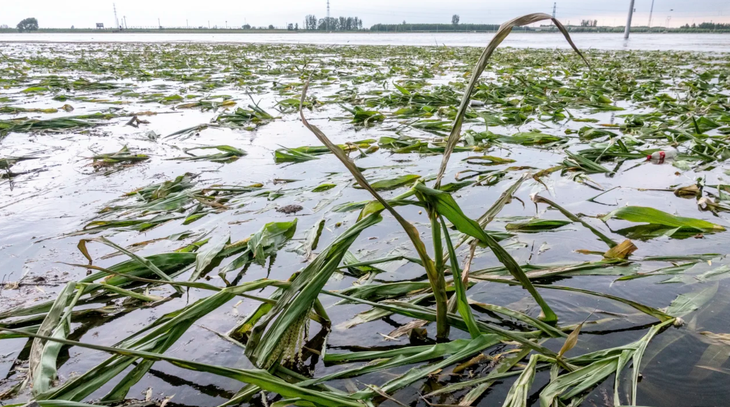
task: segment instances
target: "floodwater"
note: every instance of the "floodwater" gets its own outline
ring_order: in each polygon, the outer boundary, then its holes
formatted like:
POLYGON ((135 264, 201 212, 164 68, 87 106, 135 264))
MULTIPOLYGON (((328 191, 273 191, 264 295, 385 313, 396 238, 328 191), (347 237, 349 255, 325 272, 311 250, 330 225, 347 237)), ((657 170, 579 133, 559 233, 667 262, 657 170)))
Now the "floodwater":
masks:
MULTIPOLYGON (((428 118, 440 120, 440 128, 418 127, 424 116, 405 118, 395 115, 402 105, 377 105, 400 94, 392 84, 407 85, 412 92, 458 94, 480 49, 337 47, 263 44, 275 42, 401 44, 476 46, 489 40, 489 34, 204 35, 112 34, 101 36, 0 35, 0 41, 50 41, 42 43, 0 43, 0 106, 59 110, 54 113, 24 112, 0 113, 0 120, 31 118, 40 120, 101 112, 114 115, 91 128, 41 131, 12 131, 0 140, 0 157, 31 157, 12 166, 12 179, 0 178, 0 281, 0 310, 53 299, 65 282, 84 279, 86 270, 67 265, 87 262, 77 248, 80 239, 103 236, 144 256, 172 251, 210 235, 244 239, 268 223, 298 220, 296 236, 265 266, 254 265, 239 275, 241 283, 264 278, 287 279, 312 259, 296 249, 321 220, 326 221, 318 249, 325 247, 356 221, 358 212, 336 212, 337 205, 371 200, 330 153, 305 162, 281 163, 273 160, 277 148, 318 145, 318 141, 281 102, 299 97, 305 78, 312 77, 313 108, 304 114, 336 143, 405 136, 437 144, 449 126, 448 105, 428 118), (178 218, 143 231, 120 227, 90 233, 83 228, 94 220, 128 219, 131 214, 103 210, 135 200, 127 192, 194 173, 196 187, 262 184, 261 193, 241 195, 187 224, 178 218), (181 108, 187 101, 231 100, 244 109, 255 103, 276 118, 256 126, 215 125, 179 135, 180 130, 213 123, 226 109, 181 108), (186 149, 224 144, 245 150, 247 155, 231 163, 175 160, 187 156, 186 149), (150 158, 135 165, 97 169, 91 165, 93 155, 116 152, 125 146, 150 158), (371 105, 388 116, 383 123, 359 126, 345 108, 371 105), (275 211, 289 204, 303 207, 296 215, 275 211), (336 186, 325 192, 313 192, 313 188, 327 182, 336 186), (126 124, 135 113, 144 121, 136 127, 126 124)), ((490 103, 475 109, 484 115, 466 122, 464 130, 489 131, 500 134, 535 131, 564 138, 558 146, 486 144, 483 150, 456 152, 445 178, 450 183, 479 170, 478 184, 453 193, 467 215, 477 219, 523 172, 563 165, 566 149, 607 148, 606 139, 584 140, 575 134, 588 124, 618 132, 628 113, 658 112, 672 118, 687 94, 710 104, 728 95, 727 88, 709 96, 700 92, 727 81, 728 60, 717 53, 730 50, 724 36, 635 35, 627 49, 683 49, 714 51, 710 54, 589 52, 603 78, 583 81, 580 61, 565 61, 563 52, 510 50, 500 54, 480 97, 490 103), (564 109, 582 122, 525 107, 520 80, 538 82, 573 68, 580 74, 558 77, 574 95, 564 109), (625 90, 611 86, 615 79, 666 97, 661 105, 639 93, 612 105, 596 105, 579 91, 587 87, 615 98, 625 90), (486 154, 515 160, 507 165, 483 166, 469 157, 486 154), (611 78, 603 67, 615 61, 637 78, 611 78), (514 66, 535 71, 521 75, 514 66)), ((652 340, 642 363, 638 405, 676 407, 725 405, 730 396, 727 343, 709 341, 701 332, 726 334, 730 325, 730 279, 725 279, 730 231, 678 240, 663 236, 639 241, 636 257, 710 254, 709 260, 642 261, 589 274, 562 275, 542 282, 597 291, 637 301, 656 308, 667 307, 679 295, 717 288, 714 297, 684 315, 686 326, 669 328, 652 340), (675 266, 686 268, 628 281, 617 281, 618 277, 675 266)), ((601 222, 597 217, 626 204, 655 207, 671 214, 699 218, 730 228, 727 213, 700 212, 696 200, 676 197, 672 190, 702 181, 707 185, 725 184, 730 168, 723 162, 689 168, 631 158, 614 174, 561 171, 542 177, 542 183, 528 179, 488 229, 503 232, 508 223, 532 219, 565 219, 556 211, 529 201, 533 192, 551 198, 617 240, 628 221, 601 222)), ((544 288, 541 293, 559 315, 561 325, 579 323, 594 313, 606 323, 586 326, 571 356, 629 343, 642 337, 654 320, 630 307, 602 298, 544 288)), ((73 317, 70 339, 102 345, 115 344, 164 316, 211 294, 194 288, 188 295, 144 307, 118 299, 99 304, 99 313, 73 317)), ((199 320, 166 352, 167 356, 238 368, 253 368, 238 346, 219 338, 256 309, 256 301, 234 299, 199 320)), ((578 223, 547 233, 515 233, 501 243, 519 263, 540 266, 574 265, 600 260, 607 246, 578 223)), ((143 399, 149 387, 154 401, 175 395, 168 406, 218 406, 233 397, 243 386, 234 380, 192 372, 159 361, 129 392, 129 398, 143 399)), ((328 353, 408 345, 409 340, 387 341, 384 336, 410 319, 399 315, 344 329, 343 324, 369 307, 322 298, 335 327, 327 339, 328 353)), ((411 174, 433 177, 441 160, 440 153, 396 152, 383 147, 375 153, 350 153, 370 181, 411 174)), ((388 215, 383 222, 365 231, 350 251, 362 260, 413 254, 412 245, 388 215)), ((467 292, 474 301, 509 307, 536 317, 541 311, 523 289, 480 280, 467 292)), ((26 339, 0 339, 0 395, 20 382, 29 357, 26 339)), ((71 346, 59 355, 61 384, 89 370, 109 357, 101 352, 71 346)), ((423 269, 411 263, 389 262, 373 280, 379 283, 423 278, 423 269)), ((423 390, 457 379, 432 376, 392 395, 403 404, 424 407, 423 390)), ((553 34, 516 34, 504 44, 516 47, 564 47, 553 34)), ((381 383, 405 371, 401 369, 330 383, 342 391, 381 383)), ((579 48, 625 49, 620 36, 575 35, 579 48)), ((109 267, 127 258, 100 243, 87 244, 95 265, 109 267)), ((583 405, 606 407, 614 405, 612 376, 592 393, 583 405)), ((397 207, 430 241, 428 217, 418 207, 397 207)), ((491 389, 476 405, 500 405, 514 380, 508 379, 491 389)), ((471 273, 500 265, 488 249, 478 248, 471 273)), ((326 287, 335 291, 368 281, 343 273, 334 275, 326 287)), ((538 406, 536 395, 549 378, 548 371, 538 373, 529 403, 538 406)), ((311 369, 318 378, 339 369, 314 359, 311 369)), ((84 400, 99 400, 117 383, 112 380, 84 400)), ((226 284, 214 269, 205 281, 218 287, 226 284)), ((667 141, 648 138, 643 148, 666 147, 667 141)), ((149 294, 165 297, 173 291, 157 286, 149 294)), ((623 405, 631 388, 624 383, 619 394, 623 405)), ((192 204, 175 214, 189 215, 200 208, 192 204)), ((552 339, 545 344, 557 352, 563 341, 552 339)), ((726 143, 718 129, 707 132, 720 143, 726 143)), ((28 391, 10 397, 10 401, 25 402, 28 391)), ((391 199, 408 188, 382 192, 391 199)), ((452 329, 452 339, 468 337, 467 333, 452 329)), ((691 141, 679 139, 679 147, 690 150, 691 141)), ((631 137, 646 136, 634 128, 631 137)), ((176 278, 186 282, 189 271, 176 278)), ((438 403, 456 404, 450 397, 438 403)), ((269 288, 255 295, 270 296, 269 288)))
MULTIPOLYGON (((96 42, 189 43, 262 43, 285 44, 340 45, 370 45, 457 46, 484 47, 494 36, 490 33, 320 33, 235 34, 231 33, 211 34, 182 33, 178 34, 152 33, 85 33, 81 34, 65 33, 54 34, 36 33, 0 34, 0 42, 69 42, 92 43, 96 42)), ((573 33, 572 37, 577 46, 582 49, 615 50, 664 50, 714 52, 730 52, 730 35, 716 34, 633 34, 628 41, 624 40, 622 34, 613 33, 609 34, 573 33)), ((569 48, 563 37, 560 33, 513 33, 504 41, 503 46, 522 48, 569 48)))

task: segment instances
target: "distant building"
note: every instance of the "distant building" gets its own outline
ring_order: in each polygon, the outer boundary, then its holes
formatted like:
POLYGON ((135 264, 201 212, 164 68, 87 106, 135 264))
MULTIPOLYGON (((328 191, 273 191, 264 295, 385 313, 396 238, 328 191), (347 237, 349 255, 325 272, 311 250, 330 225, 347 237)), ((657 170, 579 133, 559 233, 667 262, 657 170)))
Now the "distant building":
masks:
POLYGON ((96 28, 99 29, 103 29, 104 27, 104 23, 96 23, 96 28))

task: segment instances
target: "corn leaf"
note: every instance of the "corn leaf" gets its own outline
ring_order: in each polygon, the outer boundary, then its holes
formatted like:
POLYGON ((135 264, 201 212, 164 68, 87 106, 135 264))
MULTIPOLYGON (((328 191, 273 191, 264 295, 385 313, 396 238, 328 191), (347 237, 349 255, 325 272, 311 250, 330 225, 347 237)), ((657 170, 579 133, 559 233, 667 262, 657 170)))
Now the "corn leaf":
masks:
POLYGON ((534 13, 515 18, 502 24, 499 29, 490 42, 486 47, 472 71, 472 75, 463 95, 459 108, 455 117, 443 156, 435 185, 438 188, 444 175, 452 152, 460 139, 462 126, 470 100, 472 94, 493 53, 502 42, 511 32, 515 26, 522 26, 549 19, 551 19, 564 36, 575 52, 588 64, 582 54, 571 40, 570 36, 565 28, 559 21, 544 13, 534 13))
POLYGON ((718 291, 719 283, 717 283, 707 288, 696 292, 679 295, 666 309, 665 312, 670 315, 676 317, 682 317, 698 309, 712 299, 718 291))
POLYGON ((527 289, 542 309, 544 320, 550 323, 557 321, 557 316, 533 286, 529 279, 519 265, 490 235, 485 232, 477 222, 467 217, 450 194, 429 188, 421 183, 415 185, 415 189, 420 199, 427 202, 433 206, 439 214, 447 218, 459 231, 477 239, 482 243, 490 247, 495 255, 513 276, 518 281, 522 284, 523 288, 527 289))
POLYGON ((124 357, 140 358, 152 361, 165 361, 175 366, 188 370, 209 373, 219 376, 226 377, 245 383, 255 384, 265 390, 277 393, 285 397, 307 400, 318 405, 336 407, 342 406, 355 407, 362 407, 362 404, 349 397, 338 394, 305 388, 287 382, 275 376, 264 370, 254 369, 237 369, 207 364, 165 356, 159 353, 116 347, 109 347, 38 335, 20 330, 5 328, 0 329, 30 337, 53 341, 70 346, 77 346, 101 351, 124 357))
POLYGON ((534 380, 538 355, 532 355, 522 373, 510 389, 504 402, 502 407, 528 407, 527 400, 530 393, 530 388, 534 380))
POLYGON ((694 229, 700 232, 720 232, 725 231, 724 227, 713 223, 698 219, 675 216, 653 208, 647 207, 627 206, 616 210, 605 216, 602 220, 607 221, 614 218, 639 223, 647 223, 653 225, 660 225, 675 228, 689 228, 694 229))

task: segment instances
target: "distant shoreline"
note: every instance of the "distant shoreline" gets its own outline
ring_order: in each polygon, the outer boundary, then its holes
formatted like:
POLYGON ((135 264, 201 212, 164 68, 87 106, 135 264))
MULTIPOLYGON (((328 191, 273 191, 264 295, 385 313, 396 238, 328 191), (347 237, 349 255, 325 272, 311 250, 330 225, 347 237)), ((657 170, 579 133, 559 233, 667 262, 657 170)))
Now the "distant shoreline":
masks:
MULTIPOLYGON (((5 34, 132 34, 219 34, 223 35, 232 34, 285 34, 289 35, 308 34, 318 34, 322 35, 335 34, 370 34, 374 35, 383 34, 421 34, 425 33, 442 34, 476 34, 495 33, 497 30, 479 30, 473 31, 453 30, 449 31, 443 30, 419 30, 397 31, 368 31, 370 30, 328 32, 315 30, 308 31, 304 30, 294 31, 283 29, 259 29, 255 30, 233 29, 181 29, 171 28, 169 29, 129 29, 121 30, 99 29, 41 29, 28 33, 21 33, 16 29, 0 29, 0 35, 5 34)), ((730 31, 694 30, 671 29, 664 31, 648 31, 639 27, 636 31, 632 30, 632 35, 649 34, 730 34, 730 31)), ((604 30, 585 30, 581 27, 570 27, 571 34, 619 34, 623 32, 623 27, 619 30, 608 27, 604 30)), ((559 32, 556 30, 544 30, 532 29, 516 31, 520 33, 537 34, 552 34, 559 32)))

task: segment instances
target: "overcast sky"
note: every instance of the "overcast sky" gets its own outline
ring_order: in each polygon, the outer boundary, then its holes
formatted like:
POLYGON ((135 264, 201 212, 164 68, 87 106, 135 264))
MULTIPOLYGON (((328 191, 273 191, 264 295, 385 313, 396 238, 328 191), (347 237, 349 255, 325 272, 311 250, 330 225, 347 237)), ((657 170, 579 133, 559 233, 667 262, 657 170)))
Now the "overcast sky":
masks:
MULTIPOLYGON (((36 16, 41 27, 92 27, 97 23, 103 23, 108 27, 114 25, 113 6, 115 2, 120 21, 126 15, 127 26, 157 26, 158 17, 162 25, 167 27, 200 26, 239 27, 246 23, 256 26, 274 25, 282 28, 288 23, 302 23, 306 14, 313 14, 320 18, 327 16, 327 0, 215 0, 211 1, 171 0, 0 0, 0 24, 14 26, 23 18, 36 16)), ((518 15, 534 12, 552 12, 554 0, 369 0, 365 1, 331 0, 331 16, 357 16, 363 20, 366 28, 376 23, 425 22, 449 23, 453 14, 459 14, 463 23, 500 23, 518 15)), ((655 0, 653 21, 652 25, 666 25, 675 26, 709 21, 730 23, 730 0, 655 0)), ((630 0, 557 0, 557 17, 565 23, 577 24, 583 19, 598 19, 600 25, 624 25, 630 0)), ((633 25, 647 25, 652 0, 636 0, 633 25)))

